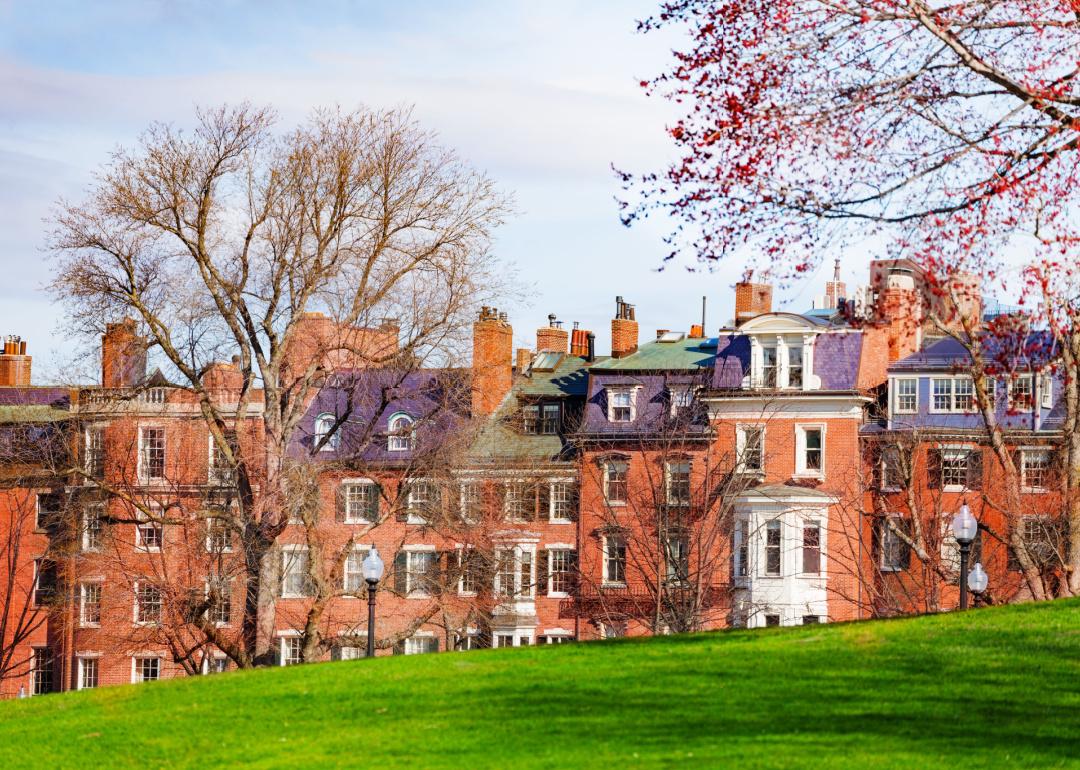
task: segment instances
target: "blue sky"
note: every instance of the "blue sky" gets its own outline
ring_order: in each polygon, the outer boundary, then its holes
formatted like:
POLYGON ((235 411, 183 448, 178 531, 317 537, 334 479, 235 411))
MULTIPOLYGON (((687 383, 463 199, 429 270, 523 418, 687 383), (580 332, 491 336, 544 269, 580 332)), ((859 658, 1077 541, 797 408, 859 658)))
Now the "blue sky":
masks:
MULTIPOLYGON (((275 105, 287 124, 319 105, 414 105, 417 119, 515 195, 519 213, 498 233, 497 252, 528 285, 528 300, 508 308, 518 344, 529 345, 549 312, 597 332, 599 352, 607 352, 615 295, 637 305, 644 340, 657 328, 685 329, 699 318, 701 295, 709 296, 711 331, 732 315, 733 284, 742 267, 734 262, 712 272, 691 273, 681 266, 657 273, 664 250, 662 221, 627 230, 619 223, 613 197, 620 190, 609 166, 651 171, 671 155, 662 129, 672 116, 669 105, 644 96, 637 82, 663 68, 678 37, 635 33, 635 20, 652 12, 657 0, 509 2, 321 2, 317 4, 188 0, 168 2, 42 2, 0 0, 0 258, 6 280, 0 282, 0 334, 22 334, 35 357, 35 381, 65 371, 76 346, 56 334, 63 318, 42 289, 50 268, 42 249, 51 205, 59 197, 77 198, 114 147, 130 144, 153 119, 190 125, 194 105, 248 100, 275 105)), ((784 292, 781 301, 803 310, 827 279, 820 273, 784 292)), ((864 258, 844 266, 849 284, 864 279, 864 258)))

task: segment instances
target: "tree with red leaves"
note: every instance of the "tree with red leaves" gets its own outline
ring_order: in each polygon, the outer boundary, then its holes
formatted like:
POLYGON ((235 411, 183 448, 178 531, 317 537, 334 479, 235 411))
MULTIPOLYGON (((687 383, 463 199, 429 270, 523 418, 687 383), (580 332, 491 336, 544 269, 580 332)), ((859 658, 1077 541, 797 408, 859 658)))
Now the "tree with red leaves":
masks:
MULTIPOLYGON (((679 158, 660 172, 621 175, 627 196, 621 205, 625 225, 659 211, 674 219, 669 260, 682 254, 707 265, 739 257, 749 259, 753 269, 788 278, 815 269, 827 251, 855 243, 916 261, 937 291, 945 292, 958 271, 982 277, 985 289, 1006 283, 1038 307, 1005 329, 1024 329, 1014 345, 1025 345, 1030 327, 1049 331, 1062 377, 1065 414, 1062 448, 1063 517, 1068 521, 1067 562, 1051 586, 1024 568, 1033 597, 1080 593, 1080 392, 1076 375, 1080 360, 1080 282, 1076 273, 1080 149, 1080 0, 767 0, 671 0, 639 25, 646 32, 666 27, 686 30, 689 40, 668 71, 641 83, 648 92, 676 103, 682 116, 668 129, 679 158)), ((981 343, 999 331, 943 319, 972 356, 979 410, 986 419, 986 440, 1018 490, 1019 475, 982 387, 983 375, 1001 370, 981 343)), ((1008 505, 1019 516, 1020 497, 1011 493, 1008 505)))

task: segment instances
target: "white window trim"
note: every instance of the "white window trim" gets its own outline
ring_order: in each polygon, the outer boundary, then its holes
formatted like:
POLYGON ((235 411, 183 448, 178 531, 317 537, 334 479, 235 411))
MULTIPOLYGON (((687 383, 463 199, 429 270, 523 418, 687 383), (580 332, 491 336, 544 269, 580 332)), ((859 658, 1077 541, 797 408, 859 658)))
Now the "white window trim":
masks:
POLYGON ((766 425, 758 423, 736 423, 736 465, 737 473, 756 476, 765 476, 765 467, 766 425), (760 460, 761 469, 751 470, 745 467, 746 432, 752 429, 761 431, 760 460))
MULTIPOLYGON (((437 561, 437 550, 435 546, 430 544, 414 544, 412 545, 404 545, 401 550, 406 554, 406 560, 405 564, 406 570, 406 598, 420 599, 429 598, 431 595, 428 591, 422 590, 413 586, 413 573, 411 561, 412 554, 427 553, 435 553, 437 561)), ((438 569, 438 564, 436 563, 434 568, 438 569)))
POLYGON ((131 682, 134 684, 144 683, 147 681, 158 681, 162 680, 164 671, 164 656, 158 653, 140 653, 132 656, 131 660, 132 664, 131 669, 131 682), (138 661, 144 659, 158 659, 158 675, 156 680, 143 680, 138 678, 138 661))
POLYGON ((791 575, 791 570, 787 568, 787 553, 790 549, 785 541, 790 536, 789 529, 785 524, 783 514, 771 515, 762 522, 760 528, 760 536, 757 538, 760 544, 760 552, 758 561, 760 570, 756 577, 766 581, 782 581, 791 575), (775 574, 768 574, 768 536, 769 526, 775 523, 779 525, 780 540, 779 545, 779 571, 775 574))
POLYGON ((226 527, 229 536, 228 545, 220 549, 213 548, 211 537, 211 521, 214 520, 224 521, 224 516, 208 516, 206 520, 207 524, 207 531, 205 539, 205 549, 207 553, 229 553, 233 552, 232 541, 232 532, 226 527))
MULTIPOLYGON (((939 470, 943 476, 943 468, 946 452, 963 453, 969 456, 966 462, 970 463, 970 453, 980 450, 978 446, 974 447, 960 444, 949 444, 938 447, 940 454, 942 466, 939 470)), ((955 484, 945 484, 942 477, 941 491, 953 493, 967 491, 968 487, 966 481, 968 470, 965 470, 965 483, 959 485, 955 484)), ((965 468, 970 467, 966 465, 965 468)))
POLYGON ((610 386, 605 386, 605 392, 607 404, 607 416, 608 422, 616 424, 626 424, 635 422, 637 417, 637 395, 642 386, 638 385, 622 385, 620 386, 612 385, 610 386), (630 394, 630 420, 614 420, 614 398, 615 394, 630 394))
POLYGON ((387 452, 407 452, 413 449, 415 438, 415 425, 416 421, 412 416, 407 413, 399 411, 394 413, 388 418, 387 425, 387 452), (409 429, 406 439, 406 445, 395 447, 393 444, 395 439, 400 439, 401 435, 395 433, 394 424, 397 420, 406 420, 409 429))
POLYGON ((537 554, 535 544, 527 543, 499 545, 495 551, 497 558, 493 586, 496 596, 500 598, 499 604, 522 603, 533 602, 537 595, 537 554), (501 570, 498 563, 498 555, 506 551, 511 551, 514 565, 514 584, 512 593, 503 593, 501 570), (521 574, 522 556, 525 552, 530 554, 530 567, 529 586, 523 587, 521 574))
POLYGON ((458 544, 456 548, 458 572, 457 591, 458 596, 467 597, 474 597, 478 595, 478 591, 468 591, 464 590, 465 571, 465 555, 476 550, 471 546, 465 546, 458 544))
POLYGON ((1021 407, 1016 406, 1014 395, 1016 389, 1015 387, 1020 381, 1025 380, 1030 381, 1030 396, 1032 405, 1029 411, 1034 411, 1038 406, 1040 402, 1036 390, 1036 380, 1031 372, 1019 374, 1008 379, 1006 384, 1007 394, 1007 403, 1009 411, 1021 411, 1021 407))
MULTIPOLYGON (((322 437, 321 425, 328 420, 327 431, 333 428, 338 418, 334 413, 324 412, 316 416, 313 426, 313 440, 314 444, 318 444, 322 437)), ((320 452, 331 452, 337 450, 340 440, 340 432, 341 426, 339 425, 332 435, 321 447, 320 452)))
POLYGON ((1033 453, 1045 453, 1048 457, 1048 462, 1047 469, 1049 472, 1053 459, 1051 447, 1029 446, 1019 448, 1020 456, 1020 474, 1022 491, 1026 493, 1034 493, 1039 494, 1049 492, 1048 488, 1041 486, 1032 486, 1027 484, 1027 474, 1026 465, 1027 455, 1033 453))
POLYGON ((279 667, 285 667, 291 665, 299 665, 303 664, 303 659, 293 663, 286 663, 287 640, 293 640, 298 639, 302 636, 298 631, 291 629, 289 630, 278 632, 279 640, 279 667))
POLYGON ((917 377, 895 377, 890 380, 892 394, 891 392, 890 404, 892 408, 893 414, 917 414, 919 409, 919 385, 920 379, 917 377), (915 406, 911 409, 900 409, 899 404, 900 395, 899 386, 900 382, 913 382, 915 386, 915 406))
POLYGON ((753 560, 751 546, 752 540, 750 534, 750 520, 748 516, 742 515, 735 518, 733 533, 733 582, 738 587, 747 587, 753 574, 751 567, 753 560))
POLYGON ((800 423, 795 425, 796 440, 795 445, 795 469, 794 478, 809 478, 824 479, 828 466, 827 449, 827 426, 823 423, 800 423), (821 430, 821 468, 817 470, 808 469, 805 462, 806 452, 806 435, 808 430, 821 430))
MULTIPOLYGON (((137 521, 135 525, 135 549, 140 552, 147 553, 160 553, 163 549, 165 538, 165 526, 163 522, 155 520, 149 517, 142 511, 137 509, 136 514, 137 521), (142 544, 143 537, 141 527, 147 524, 154 525, 160 532, 161 546, 149 546, 142 544)), ((160 511, 153 506, 151 506, 155 511, 155 515, 159 520, 161 517, 160 511)))
POLYGON ((308 546, 299 544, 286 544, 281 547, 282 560, 280 582, 280 597, 286 599, 307 598, 303 593, 297 594, 286 591, 287 578, 285 553, 290 553, 309 552, 308 546))
POLYGON ((91 689, 95 689, 101 687, 101 670, 100 661, 102 657, 100 653, 79 653, 77 656, 77 669, 76 690, 91 689), (84 665, 87 660, 93 660, 97 665, 97 684, 90 688, 84 687, 84 665))
POLYGON ((687 399, 688 403, 684 404, 682 408, 692 408, 698 393, 701 387, 693 385, 668 385, 670 407, 669 408, 669 413, 672 418, 676 417, 679 409, 678 400, 680 396, 687 399))
MULTIPOLYGON (((102 472, 104 473, 106 457, 104 457, 105 445, 105 435, 106 423, 94 423, 85 426, 83 433, 83 457, 84 469, 89 470, 90 447, 91 443, 90 439, 91 433, 100 432, 101 440, 102 464, 102 472)), ((90 483, 88 479, 86 483, 90 483)))
POLYGON ((825 521, 816 515, 808 515, 798 518, 798 526, 796 547, 798 551, 798 569, 796 576, 805 580, 818 581, 826 579, 828 570, 826 547, 827 533, 825 521), (804 555, 804 528, 808 526, 815 526, 818 530, 818 549, 819 571, 812 573, 805 572, 804 555))
POLYGON ((99 540, 103 534, 103 521, 105 513, 105 503, 92 503, 87 505, 80 515, 80 529, 79 536, 81 551, 91 553, 101 552, 101 543, 96 547, 92 548, 88 545, 87 530, 88 517, 91 509, 98 511, 98 519, 99 525, 98 534, 99 540))
POLYGON ((611 500, 608 491, 608 474, 609 466, 617 463, 626 466, 624 472, 626 476, 626 480, 627 496, 629 496, 629 471, 630 463, 628 459, 605 459, 602 465, 602 489, 605 505, 612 507, 624 507, 628 505, 628 500, 611 500))
POLYGON ((973 377, 969 375, 942 375, 937 374, 929 376, 929 393, 928 414, 974 414, 978 411, 977 398, 973 377), (950 381, 949 392, 949 407, 945 409, 935 407, 934 400, 934 381, 950 381), (957 382, 971 382, 971 407, 967 409, 957 408, 956 404, 957 398, 957 382))
POLYGON ((409 637, 404 640, 404 645, 403 654, 407 655, 430 654, 428 653, 420 652, 414 649, 410 650, 410 642, 414 642, 418 640, 424 640, 433 639, 438 640, 438 636, 434 632, 426 630, 421 630, 414 633, 409 637))
POLYGON ((901 548, 905 545, 899 535, 891 531, 887 524, 886 520, 891 519, 902 521, 904 517, 900 513, 890 512, 885 514, 881 522, 881 539, 880 552, 877 559, 877 566, 879 571, 892 574, 904 572, 905 568, 902 566, 895 567, 891 566, 886 566, 884 562, 885 553, 884 542, 885 533, 889 531, 901 544, 901 548))
POLYGON ((100 619, 101 613, 101 604, 103 589, 99 594, 99 620, 96 622, 89 622, 85 620, 86 594, 86 588, 89 584, 99 586, 99 590, 103 588, 103 581, 99 580, 82 580, 79 584, 78 626, 81 628, 99 628, 101 625, 100 619))
POLYGON ((1051 409, 1053 405, 1053 376, 1051 372, 1044 372, 1040 374, 1039 381, 1040 396, 1039 401, 1042 409, 1051 409))
POLYGON ((160 602, 159 611, 161 615, 158 620, 142 621, 139 620, 139 591, 140 583, 145 581, 135 581, 133 584, 133 625, 140 627, 151 627, 160 626, 163 621, 165 599, 163 591, 158 587, 160 602))
MULTIPOLYGON (((231 617, 233 589, 232 583, 232 579, 227 577, 222 577, 223 583, 228 586, 228 590, 230 617, 231 617)), ((214 623, 215 627, 220 628, 224 628, 231 627, 231 621, 224 621, 215 620, 214 623)), ((204 581, 204 589, 206 598, 209 598, 210 586, 210 581, 204 581)))
POLYGON ((164 433, 163 437, 165 441, 164 452, 165 467, 162 471, 167 474, 168 452, 167 430, 166 426, 155 423, 146 424, 140 423, 137 429, 137 478, 142 485, 159 485, 167 482, 166 476, 152 478, 147 476, 143 461, 144 457, 144 429, 161 429, 164 433))
POLYGON ((568 598, 571 592, 561 591, 554 591, 550 588, 553 584, 553 574, 554 574, 551 556, 552 552, 557 552, 576 553, 576 547, 572 545, 568 544, 557 543, 544 546, 548 553, 548 557, 546 567, 546 595, 550 598, 568 598))
POLYGON ((601 583, 603 587, 626 587, 625 573, 628 567, 628 559, 624 559, 624 579, 621 581, 613 581, 608 579, 607 563, 609 559, 608 554, 608 548, 609 542, 615 539, 622 539, 624 547, 624 554, 628 549, 627 539, 624 535, 618 534, 608 534, 603 536, 601 557, 602 559, 602 579, 601 583))
MULTIPOLYGON (((378 498, 378 492, 379 486, 376 481, 368 477, 351 477, 341 479, 339 483, 339 487, 343 496, 344 510, 343 515, 345 524, 371 524, 378 523, 378 519, 382 517, 377 514, 377 519, 374 523, 362 516, 352 516, 350 512, 348 495, 346 489, 348 486, 360 486, 369 485, 374 487, 378 498)), ((381 500, 377 499, 376 506, 380 507, 381 500)))
POLYGON ((571 487, 570 496, 570 501, 572 505, 574 499, 573 488, 575 480, 569 477, 563 478, 548 478, 543 481, 548 484, 548 522, 554 524, 569 524, 573 523, 574 519, 555 516, 555 497, 554 492, 556 485, 567 485, 571 487))
MULTIPOLYGON (((361 573, 360 591, 355 591, 348 586, 348 579, 349 573, 347 569, 348 565, 348 556, 342 565, 342 588, 345 598, 358 598, 366 585, 361 569, 361 573)), ((370 551, 370 547, 358 544, 354 544, 349 556, 356 554, 364 554, 364 559, 370 551)))
POLYGON ((434 498, 428 501, 428 504, 438 503, 441 490, 434 480, 426 477, 410 477, 405 480, 406 485, 406 506, 407 524, 418 525, 425 525, 429 523, 429 519, 422 515, 413 513, 412 489, 414 484, 425 484, 433 494, 434 498))

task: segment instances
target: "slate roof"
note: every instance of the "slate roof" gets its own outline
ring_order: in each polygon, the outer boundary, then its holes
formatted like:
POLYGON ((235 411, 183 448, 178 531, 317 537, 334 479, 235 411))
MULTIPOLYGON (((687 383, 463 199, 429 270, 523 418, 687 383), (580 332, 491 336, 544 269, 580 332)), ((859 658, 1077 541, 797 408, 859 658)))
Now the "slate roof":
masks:
POLYGON ((594 373, 616 371, 694 371, 712 367, 717 347, 708 339, 685 339, 677 342, 664 342, 652 341, 642 344, 634 354, 620 358, 611 358, 593 365, 590 370, 594 373))
MULTIPOLYGON (((1003 369, 1014 370, 1038 369, 1044 367, 1056 358, 1055 345, 1052 336, 1044 331, 1029 334, 1024 340, 987 334, 982 341, 983 350, 988 363, 1003 369)), ((905 358, 895 362, 888 367, 890 372, 955 371, 966 368, 971 359, 965 347, 958 341, 950 337, 946 337, 905 358)))
MULTIPOLYGON (((845 331, 818 333, 814 342, 813 373, 821 379, 820 391, 846 391, 856 389, 863 339, 860 331, 845 331)), ((741 390, 743 381, 750 368, 751 350, 749 335, 733 332, 719 339, 711 387, 717 390, 741 390)))

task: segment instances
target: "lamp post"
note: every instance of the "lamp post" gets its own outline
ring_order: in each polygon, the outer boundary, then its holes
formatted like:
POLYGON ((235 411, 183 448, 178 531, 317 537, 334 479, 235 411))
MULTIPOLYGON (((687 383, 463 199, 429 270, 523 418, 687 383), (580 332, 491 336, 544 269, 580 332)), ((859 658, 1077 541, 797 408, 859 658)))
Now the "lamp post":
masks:
POLYGON ((978 522, 971 513, 968 505, 964 503, 957 514, 953 517, 952 524, 953 533, 960 550, 960 602, 959 606, 961 610, 966 609, 968 604, 968 569, 967 565, 971 546, 978 532, 978 522))
POLYGON ((384 564, 374 544, 373 545, 361 564, 362 574, 368 586, 368 620, 366 657, 374 657, 375 651, 375 641, 374 637, 375 625, 375 615, 376 591, 384 570, 384 564))
POLYGON ((972 569, 968 574, 967 578, 968 586, 972 593, 977 594, 982 594, 986 589, 988 585, 988 576, 981 563, 976 562, 972 569))

